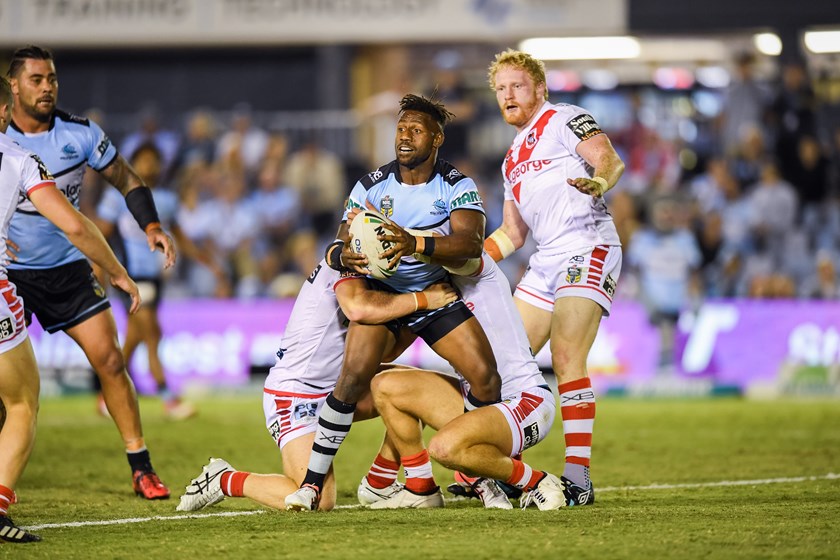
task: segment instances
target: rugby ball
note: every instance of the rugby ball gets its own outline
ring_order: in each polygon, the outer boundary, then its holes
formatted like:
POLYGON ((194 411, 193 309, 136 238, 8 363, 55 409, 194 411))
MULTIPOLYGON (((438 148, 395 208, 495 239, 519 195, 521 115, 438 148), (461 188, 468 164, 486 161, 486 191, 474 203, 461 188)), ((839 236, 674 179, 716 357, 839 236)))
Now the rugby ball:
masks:
POLYGON ((399 266, 399 260, 392 270, 388 270, 388 259, 379 257, 379 254, 391 248, 392 242, 376 239, 380 235, 390 235, 392 232, 383 226, 389 222, 382 214, 372 210, 362 210, 353 220, 350 225, 349 231, 352 236, 351 243, 351 250, 358 254, 364 254, 368 259, 369 263, 368 267, 372 277, 382 280, 389 278, 396 272, 399 266))

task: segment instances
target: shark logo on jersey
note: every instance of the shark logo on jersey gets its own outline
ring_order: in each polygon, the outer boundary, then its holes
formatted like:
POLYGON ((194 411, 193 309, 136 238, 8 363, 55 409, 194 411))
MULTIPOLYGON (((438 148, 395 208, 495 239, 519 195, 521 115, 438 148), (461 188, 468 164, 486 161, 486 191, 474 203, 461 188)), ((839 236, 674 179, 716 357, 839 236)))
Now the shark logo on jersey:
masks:
POLYGON ((433 202, 434 209, 430 211, 430 214, 435 215, 440 215, 446 213, 446 203, 442 199, 438 199, 433 202))
POLYGON ((63 146, 61 150, 63 154, 60 159, 65 160, 71 159, 75 159, 78 157, 78 153, 76 149, 72 144, 68 143, 63 146))
POLYGON ((380 204, 379 209, 380 213, 386 217, 390 218, 393 214, 393 199, 389 196, 391 195, 387 195, 380 200, 380 204))

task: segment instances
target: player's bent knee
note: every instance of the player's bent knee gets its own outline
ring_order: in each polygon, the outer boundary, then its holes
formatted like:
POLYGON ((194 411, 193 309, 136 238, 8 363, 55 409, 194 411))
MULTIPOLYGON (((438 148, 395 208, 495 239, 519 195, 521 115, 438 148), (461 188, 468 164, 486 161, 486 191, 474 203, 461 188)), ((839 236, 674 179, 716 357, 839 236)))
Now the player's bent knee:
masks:
POLYGON ((92 363, 97 374, 101 377, 118 377, 126 374, 126 365, 124 357, 121 351, 115 348, 113 351, 110 351, 95 363, 92 363))
POLYGON ((432 437, 429 443, 428 450, 429 454, 435 461, 448 468, 457 468, 461 465, 460 460, 461 451, 464 447, 463 443, 459 439, 445 432, 439 432, 432 437))

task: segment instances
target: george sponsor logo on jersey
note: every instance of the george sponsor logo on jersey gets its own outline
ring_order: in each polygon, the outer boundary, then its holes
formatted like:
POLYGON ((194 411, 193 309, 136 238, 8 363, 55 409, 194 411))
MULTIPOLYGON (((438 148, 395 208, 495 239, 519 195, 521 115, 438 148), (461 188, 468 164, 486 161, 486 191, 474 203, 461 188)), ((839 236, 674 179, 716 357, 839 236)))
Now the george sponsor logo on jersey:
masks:
POLYGON ((391 195, 387 195, 380 200, 380 204, 379 209, 380 213, 386 217, 390 218, 393 214, 393 199, 389 196, 391 195))
POLYGON ((508 182, 514 182, 524 175, 532 171, 540 171, 545 167, 552 164, 553 160, 547 159, 545 160, 531 160, 523 162, 512 169, 508 174, 508 182))
POLYGON ((463 194, 454 200, 452 202, 451 206, 452 210, 457 208, 466 204, 470 204, 482 206, 482 202, 479 195, 477 191, 470 191, 463 194))
POLYGON ((566 282, 570 284, 575 284, 580 282, 582 278, 582 269, 575 265, 574 265, 567 268, 566 282))
POLYGON ((523 429, 523 449, 527 449, 533 446, 538 443, 540 439, 539 428, 538 423, 533 423, 523 429))
POLYGON ((442 199, 438 199, 433 202, 434 209, 430 211, 430 214, 435 215, 440 215, 446 213, 446 203, 442 199))
POLYGON ((588 114, 583 114, 571 119, 567 124, 568 128, 582 141, 589 139, 603 132, 592 116, 588 114))
POLYGON ((615 292, 616 286, 616 282, 611 275, 607 275, 607 276, 603 283, 603 287, 609 297, 613 297, 615 292))
POLYGON ((76 149, 72 144, 68 143, 63 146, 61 150, 63 155, 59 158, 63 160, 69 160, 78 158, 78 153, 76 149))

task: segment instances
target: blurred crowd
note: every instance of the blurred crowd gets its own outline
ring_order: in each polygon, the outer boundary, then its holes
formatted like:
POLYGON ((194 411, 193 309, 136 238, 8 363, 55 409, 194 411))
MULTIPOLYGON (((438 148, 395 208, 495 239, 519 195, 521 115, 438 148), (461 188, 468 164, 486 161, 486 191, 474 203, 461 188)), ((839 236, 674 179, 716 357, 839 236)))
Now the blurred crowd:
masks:
MULTIPOLYGON (((836 106, 819 98, 803 65, 783 65, 774 80, 754 79, 752 56, 742 55, 728 88, 716 91, 721 109, 711 116, 689 110, 692 135, 663 133, 656 121, 640 109, 638 87, 618 90, 634 112, 621 128, 604 127, 626 164, 626 172, 607 199, 624 245, 625 262, 618 297, 643 300, 653 313, 671 314, 711 297, 792 298, 839 299, 837 268, 840 261, 840 126, 836 106)), ((346 194, 361 175, 393 158, 393 128, 387 124, 377 142, 386 148, 368 159, 330 152, 318 131, 295 138, 267 129, 244 104, 234 107, 226 119, 202 109, 185 116, 182 130, 166 126, 153 108, 138 114, 138 129, 116 142, 125 157, 144 142, 153 142, 162 154, 164 171, 160 187, 174 190, 180 199, 179 225, 198 245, 218 256, 229 278, 223 283, 202 264, 181 260, 166 288, 170 297, 293 297, 335 234, 346 194)), ((484 123, 501 121, 488 90, 468 86, 458 69, 444 68, 424 84, 403 83, 376 99, 391 99, 393 106, 379 112, 395 120, 398 98, 413 87, 442 99, 458 117, 448 129, 443 155, 479 184, 488 214, 488 233, 500 224, 503 201, 499 167, 505 148, 475 152, 484 123)), ((93 213, 101 188, 91 173, 83 202, 85 212, 93 213)), ((503 268, 514 283, 528 262, 514 256, 503 268)), ((551 94, 551 100, 578 102, 580 97, 551 94)), ((107 131, 107 116, 92 114, 94 120, 103 119, 107 131)), ((362 119, 378 117, 361 109, 362 119)))

